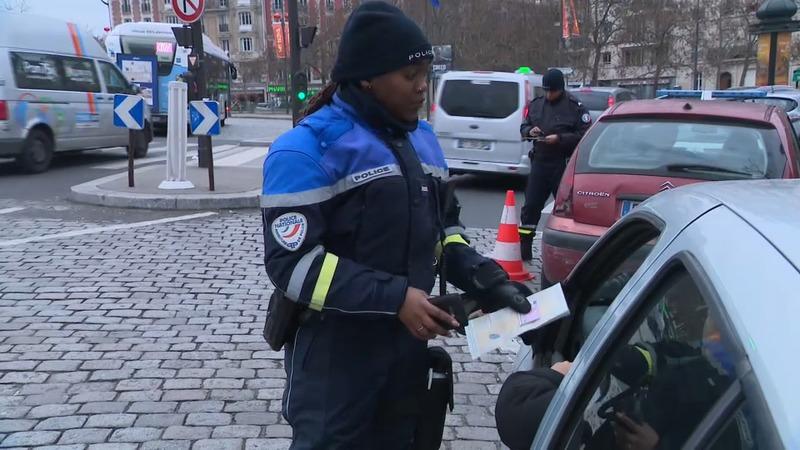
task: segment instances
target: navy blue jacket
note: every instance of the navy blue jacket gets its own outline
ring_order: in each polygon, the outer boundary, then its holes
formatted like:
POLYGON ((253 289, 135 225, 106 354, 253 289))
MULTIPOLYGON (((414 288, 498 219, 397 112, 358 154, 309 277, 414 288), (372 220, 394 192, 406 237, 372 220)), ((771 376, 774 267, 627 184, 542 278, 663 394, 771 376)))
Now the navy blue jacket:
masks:
POLYGON ((469 289, 472 268, 487 260, 469 247, 458 219, 459 205, 454 199, 445 211, 447 167, 435 134, 427 123, 421 122, 416 130, 402 138, 382 139, 359 118, 354 109, 337 95, 332 103, 305 119, 273 143, 264 164, 264 181, 261 201, 264 236, 266 272, 276 287, 284 292, 289 299, 314 310, 371 316, 396 315, 404 300, 407 288, 411 286, 430 292, 434 285, 438 260, 443 247, 450 281, 463 289, 469 289), (395 156, 398 151, 412 152, 421 164, 408 168, 395 156))

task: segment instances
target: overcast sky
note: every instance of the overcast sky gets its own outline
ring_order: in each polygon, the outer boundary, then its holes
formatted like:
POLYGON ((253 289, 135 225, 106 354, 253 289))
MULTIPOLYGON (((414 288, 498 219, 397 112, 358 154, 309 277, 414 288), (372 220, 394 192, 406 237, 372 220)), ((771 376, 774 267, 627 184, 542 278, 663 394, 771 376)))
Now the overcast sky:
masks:
MULTIPOLYGON (((108 7, 99 0, 22 0, 28 5, 28 13, 33 14, 47 16, 66 20, 89 28, 93 34, 98 35, 103 34, 103 28, 110 25, 108 7)), ((0 0, 0 2, 16 3, 19 0, 0 0)))

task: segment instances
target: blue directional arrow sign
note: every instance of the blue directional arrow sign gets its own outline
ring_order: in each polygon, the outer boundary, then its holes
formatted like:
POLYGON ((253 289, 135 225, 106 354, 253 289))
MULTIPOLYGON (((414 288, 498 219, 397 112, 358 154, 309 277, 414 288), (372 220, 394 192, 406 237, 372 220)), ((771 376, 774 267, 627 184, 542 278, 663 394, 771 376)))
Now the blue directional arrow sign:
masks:
POLYGON ((126 128, 136 130, 142 130, 144 127, 144 113, 145 111, 144 100, 141 96, 133 95, 115 94, 114 99, 114 105, 113 124, 118 127, 126 128))
POLYGON ((190 124, 193 135, 216 135, 220 134, 219 114, 219 104, 215 101, 191 101, 189 107, 190 124))

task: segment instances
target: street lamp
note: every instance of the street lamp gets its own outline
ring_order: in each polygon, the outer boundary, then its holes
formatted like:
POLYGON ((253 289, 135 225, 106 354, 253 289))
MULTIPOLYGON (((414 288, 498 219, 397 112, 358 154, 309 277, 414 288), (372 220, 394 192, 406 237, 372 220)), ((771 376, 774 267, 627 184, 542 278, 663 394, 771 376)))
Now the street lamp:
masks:
MULTIPOLYGON (((780 58, 783 64, 788 58, 789 44, 791 40, 791 33, 800 30, 800 21, 795 21, 791 19, 797 11, 797 6, 793 0, 765 0, 756 12, 758 22, 750 27, 750 33, 759 35, 757 74, 758 85, 776 85, 777 66, 780 58), (782 44, 779 49, 779 40, 782 44)), ((779 74, 780 81, 788 83, 788 66, 779 74)))

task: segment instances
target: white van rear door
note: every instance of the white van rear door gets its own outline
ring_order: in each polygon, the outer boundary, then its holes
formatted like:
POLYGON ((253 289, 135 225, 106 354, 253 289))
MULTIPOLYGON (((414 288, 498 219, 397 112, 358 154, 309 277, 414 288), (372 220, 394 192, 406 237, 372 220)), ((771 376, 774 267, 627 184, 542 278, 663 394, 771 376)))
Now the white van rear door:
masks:
POLYGON ((434 121, 434 127, 446 157, 454 159, 509 163, 519 163, 523 147, 518 129, 523 119, 526 96, 522 79, 462 78, 445 78, 440 87, 434 121))

